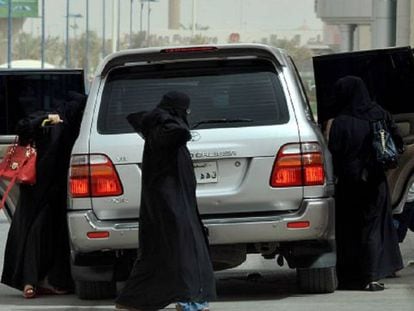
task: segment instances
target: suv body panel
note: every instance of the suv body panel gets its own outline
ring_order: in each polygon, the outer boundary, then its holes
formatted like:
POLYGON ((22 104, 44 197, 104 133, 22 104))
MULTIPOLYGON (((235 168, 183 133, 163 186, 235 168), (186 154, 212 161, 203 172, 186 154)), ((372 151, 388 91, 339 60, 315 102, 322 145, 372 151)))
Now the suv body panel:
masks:
MULTIPOLYGON (((197 154, 216 153, 231 153, 231 156, 219 157, 197 158, 193 159, 195 165, 204 161, 217 163, 218 177, 218 183, 204 184, 198 185, 197 190, 200 199, 199 204, 200 213, 233 213, 251 211, 289 210, 297 209, 302 199, 303 193, 302 187, 282 188, 270 188, 269 183, 270 175, 277 150, 284 144, 294 141, 298 141, 298 135, 289 136, 288 131, 297 133, 296 123, 292 121, 292 125, 286 124, 281 126, 244 128, 236 129, 225 129, 226 133, 221 129, 197 130, 202 137, 200 141, 188 144, 189 150, 196 158, 197 154), (207 207, 202 203, 207 203, 207 207), (208 200, 209 195, 212 199, 208 200)), ((119 219, 133 217, 138 217, 137 201, 139 203, 140 183, 140 169, 143 141, 137 134, 117 135, 113 137, 109 137, 92 133, 90 144, 91 154, 98 153, 103 153, 109 156, 115 165, 123 185, 124 191, 122 203, 111 198, 92 198, 92 205, 95 213, 99 219, 119 219)))
MULTIPOLYGON (((202 220, 209 231, 209 240, 211 245, 218 245, 250 243, 304 241, 309 240, 334 240, 334 201, 332 197, 326 200, 307 200, 303 201, 299 210, 295 212, 279 215, 268 216, 232 217, 221 218, 217 217, 202 220), (287 223, 299 221, 310 221, 311 227, 303 230, 287 229, 287 223)), ((73 250, 79 252, 87 252, 103 250, 134 249, 138 247, 138 222, 113 220, 100 221, 92 211, 85 212, 79 211, 69 213, 69 227, 73 250), (90 231, 106 231, 110 233, 108 238, 95 240, 83 238, 90 231)))

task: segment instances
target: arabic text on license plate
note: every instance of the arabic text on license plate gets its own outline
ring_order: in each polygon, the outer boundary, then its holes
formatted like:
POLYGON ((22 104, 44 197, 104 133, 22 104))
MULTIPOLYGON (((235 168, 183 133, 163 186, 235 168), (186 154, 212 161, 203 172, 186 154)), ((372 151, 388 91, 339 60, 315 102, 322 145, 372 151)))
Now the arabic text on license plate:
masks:
POLYGON ((201 184, 210 183, 217 183, 218 181, 217 163, 214 161, 210 161, 212 162, 200 162, 194 163, 194 169, 196 177, 197 183, 201 184))

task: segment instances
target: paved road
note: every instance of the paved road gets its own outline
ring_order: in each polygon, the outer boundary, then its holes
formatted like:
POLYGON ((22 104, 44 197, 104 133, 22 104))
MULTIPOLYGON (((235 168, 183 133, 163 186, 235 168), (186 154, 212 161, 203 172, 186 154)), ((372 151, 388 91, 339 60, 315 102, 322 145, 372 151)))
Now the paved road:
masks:
MULTIPOLYGON (((388 288, 383 292, 343 291, 337 291, 333 294, 317 295, 304 295, 299 293, 296 287, 294 271, 284 268, 280 268, 272 261, 267 261, 258 256, 249 256, 248 261, 238 268, 223 272, 217 273, 219 300, 211 304, 211 309, 216 311, 273 311, 277 310, 302 311, 348 310, 369 311, 414 311, 414 265, 409 265, 401 272, 398 278, 384 280, 388 288)), ((114 310, 112 300, 94 301, 81 301, 75 295, 39 297, 33 300, 24 300, 19 292, 0 284, 0 310, 114 310)), ((3 215, 0 212, 0 271, 2 270, 4 246, 8 228, 9 227, 3 215)), ((414 234, 411 233, 402 246, 405 264, 414 259, 414 234)))

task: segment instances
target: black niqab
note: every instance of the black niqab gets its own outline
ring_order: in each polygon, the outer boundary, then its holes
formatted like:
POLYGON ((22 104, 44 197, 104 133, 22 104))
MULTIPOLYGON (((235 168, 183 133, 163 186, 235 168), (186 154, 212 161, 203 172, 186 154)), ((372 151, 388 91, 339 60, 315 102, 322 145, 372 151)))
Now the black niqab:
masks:
POLYGON ((370 100, 367 90, 361 79, 349 76, 339 80, 335 86, 335 93, 338 104, 343 107, 342 111, 333 121, 329 137, 329 148, 332 154, 334 170, 338 180, 336 187, 336 231, 337 253, 337 271, 340 289, 362 289, 370 282, 385 278, 403 267, 395 229, 392 222, 390 197, 388 185, 384 170, 380 167, 373 164, 370 145, 370 120, 384 119, 388 122, 391 133, 395 141, 402 145, 402 139, 389 113, 370 100))
POLYGON ((167 111, 171 114, 180 118, 188 125, 187 117, 189 109, 190 102, 190 98, 185 94, 180 92, 172 91, 165 94, 162 98, 160 102, 157 107, 163 109, 167 111))
POLYGON ((158 106, 153 111, 130 114, 127 118, 130 124, 145 140, 142 168, 142 183, 139 222, 139 255, 128 280, 117 300, 118 304, 145 310, 158 310, 174 302, 194 302, 209 301, 215 298, 215 281, 208 248, 208 243, 198 211, 196 197, 196 181, 191 157, 186 145, 191 136, 184 114, 190 101, 187 95, 176 92, 170 92, 165 95, 158 106))
POLYGON ((334 95, 336 104, 341 107, 344 107, 342 113, 363 119, 369 119, 368 112, 376 106, 371 100, 369 93, 362 79, 358 77, 352 76, 347 76, 340 79, 335 83, 334 90, 334 95))
POLYGON ((70 157, 72 147, 79 133, 81 118, 86 101, 86 97, 79 95, 67 101, 58 103, 54 112, 38 111, 20 120, 17 125, 17 132, 21 140, 26 142, 31 141, 35 143, 37 151, 37 179, 35 185, 20 185, 20 197, 9 231, 6 245, 3 271, 1 282, 17 289, 23 289, 24 285, 30 284, 36 287, 45 277, 51 285, 63 289, 70 289, 73 285, 70 269, 70 253, 68 232, 66 216, 67 194, 67 182, 70 157), (41 128, 41 122, 52 113, 58 113, 64 122, 45 128, 41 128))

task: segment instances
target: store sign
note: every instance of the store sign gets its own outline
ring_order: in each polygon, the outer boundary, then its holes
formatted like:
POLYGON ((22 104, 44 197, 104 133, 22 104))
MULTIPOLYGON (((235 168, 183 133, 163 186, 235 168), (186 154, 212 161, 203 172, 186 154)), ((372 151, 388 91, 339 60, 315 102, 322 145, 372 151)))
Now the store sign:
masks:
POLYGON ((39 16, 38 11, 38 0, 0 0, 0 18, 7 18, 9 9, 8 7, 9 5, 9 1, 11 1, 12 7, 12 17, 14 18, 33 17, 37 17, 39 16))

